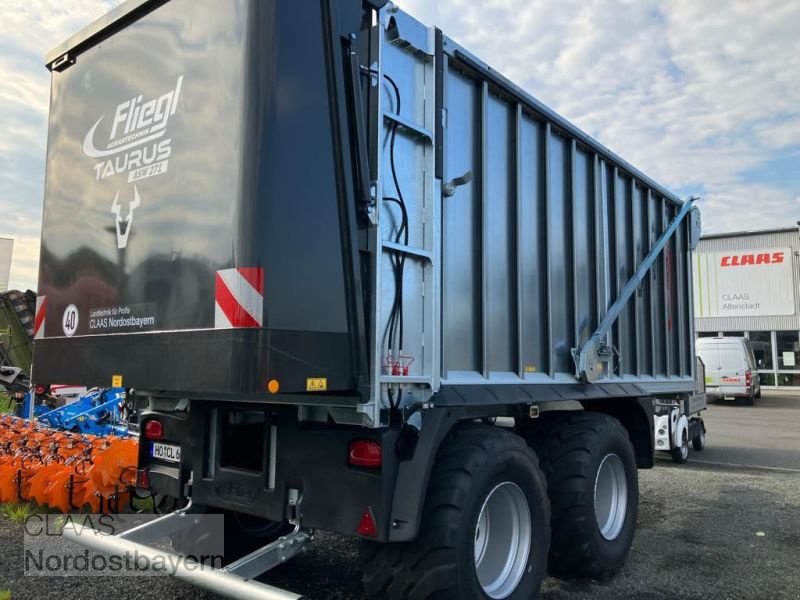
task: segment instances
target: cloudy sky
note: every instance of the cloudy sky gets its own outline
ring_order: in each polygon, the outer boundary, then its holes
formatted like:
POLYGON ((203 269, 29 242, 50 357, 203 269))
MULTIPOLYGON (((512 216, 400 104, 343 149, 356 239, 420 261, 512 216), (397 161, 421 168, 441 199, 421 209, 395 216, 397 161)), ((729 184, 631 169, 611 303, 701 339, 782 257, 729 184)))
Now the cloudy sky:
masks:
MULTIPOLYGON (((430 25, 439 25, 450 36, 648 174, 683 196, 694 193, 701 197, 704 231, 724 231, 794 225, 800 216, 800 2, 794 0, 629 0, 405 0, 400 6, 430 25)), ((35 289, 38 258, 50 76, 43 66, 43 54, 116 4, 110 0, 3 0, 0 10, 0 235, 16 239, 10 286, 35 289)))

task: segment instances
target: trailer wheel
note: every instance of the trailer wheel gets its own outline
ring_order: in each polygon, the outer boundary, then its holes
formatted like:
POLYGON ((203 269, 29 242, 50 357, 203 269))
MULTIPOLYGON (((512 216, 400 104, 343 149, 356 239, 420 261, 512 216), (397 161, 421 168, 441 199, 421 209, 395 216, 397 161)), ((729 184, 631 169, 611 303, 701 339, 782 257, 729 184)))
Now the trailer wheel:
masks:
POLYGON ((736 397, 736 404, 743 406, 752 406, 755 404, 755 400, 754 393, 749 394, 751 395, 745 396, 740 396, 736 397))
POLYGON ((673 461, 678 464, 684 464, 688 460, 689 450, 688 427, 683 432, 680 445, 671 449, 670 453, 673 461))
POLYGON ((706 435, 704 426, 701 422, 699 431, 692 441, 692 446, 695 451, 700 451, 704 450, 706 441, 706 435))
POLYGON ((364 588, 369 597, 393 600, 419 599, 456 600, 475 600, 496 599, 529 600, 536 596, 545 574, 550 537, 549 524, 550 519, 545 480, 535 455, 521 437, 493 426, 469 424, 457 428, 442 444, 432 471, 419 534, 413 542, 384 544, 362 541, 360 548, 364 588))
POLYGON ((551 524, 552 538, 549 560, 550 573, 563 577, 584 577, 603 578, 612 575, 624 564, 632 542, 638 510, 638 476, 633 446, 626 430, 617 419, 598 413, 577 411, 541 421, 529 440, 537 451, 547 479, 552 512, 551 524))

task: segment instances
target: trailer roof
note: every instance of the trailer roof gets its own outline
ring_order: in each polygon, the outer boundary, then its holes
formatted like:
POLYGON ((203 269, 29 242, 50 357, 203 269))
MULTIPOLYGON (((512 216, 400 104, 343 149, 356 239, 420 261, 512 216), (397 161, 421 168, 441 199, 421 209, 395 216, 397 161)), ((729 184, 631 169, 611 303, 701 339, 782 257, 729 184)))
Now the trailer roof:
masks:
POLYGON ((703 240, 750 236, 765 235, 779 233, 796 233, 800 232, 800 221, 797 226, 791 227, 773 228, 757 230, 747 230, 719 233, 703 234, 700 239, 703 240))
POLYGON ((146 12, 167 1, 165 0, 126 0, 67 39, 45 55, 45 63, 47 67, 51 68, 52 63, 67 53, 87 44, 87 43, 103 36, 113 27, 129 17, 133 12, 138 11, 146 12))

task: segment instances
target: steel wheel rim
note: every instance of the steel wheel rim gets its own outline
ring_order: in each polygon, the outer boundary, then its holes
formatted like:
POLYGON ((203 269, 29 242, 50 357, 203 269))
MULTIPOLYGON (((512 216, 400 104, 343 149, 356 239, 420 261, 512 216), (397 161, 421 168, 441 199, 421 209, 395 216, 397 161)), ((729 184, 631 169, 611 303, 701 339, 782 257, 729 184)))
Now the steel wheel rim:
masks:
POLYGON ((612 541, 618 537, 623 527, 627 513, 627 480, 623 463, 619 456, 612 453, 604 457, 597 472, 594 491, 594 502, 596 522, 601 535, 607 540, 612 541))
POLYGON ((475 526, 474 545, 474 559, 477 578, 485 594, 496 600, 505 598, 515 591, 527 568, 533 530, 528 502, 522 489, 513 482, 503 482, 492 489, 484 501, 475 526))

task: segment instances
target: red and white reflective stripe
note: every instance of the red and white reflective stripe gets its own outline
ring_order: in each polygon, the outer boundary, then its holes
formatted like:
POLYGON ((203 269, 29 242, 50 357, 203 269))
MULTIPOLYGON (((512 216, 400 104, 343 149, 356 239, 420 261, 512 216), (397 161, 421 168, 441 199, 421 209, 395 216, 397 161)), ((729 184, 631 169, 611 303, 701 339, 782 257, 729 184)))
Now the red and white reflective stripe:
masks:
POLYGON ((46 312, 46 296, 37 296, 36 303, 34 325, 34 339, 42 339, 44 336, 44 327, 46 312))
POLYGON ((236 328, 257 328, 263 325, 263 304, 264 276, 262 268, 254 268, 242 267, 217 271, 215 279, 215 328, 219 329, 236 328))

